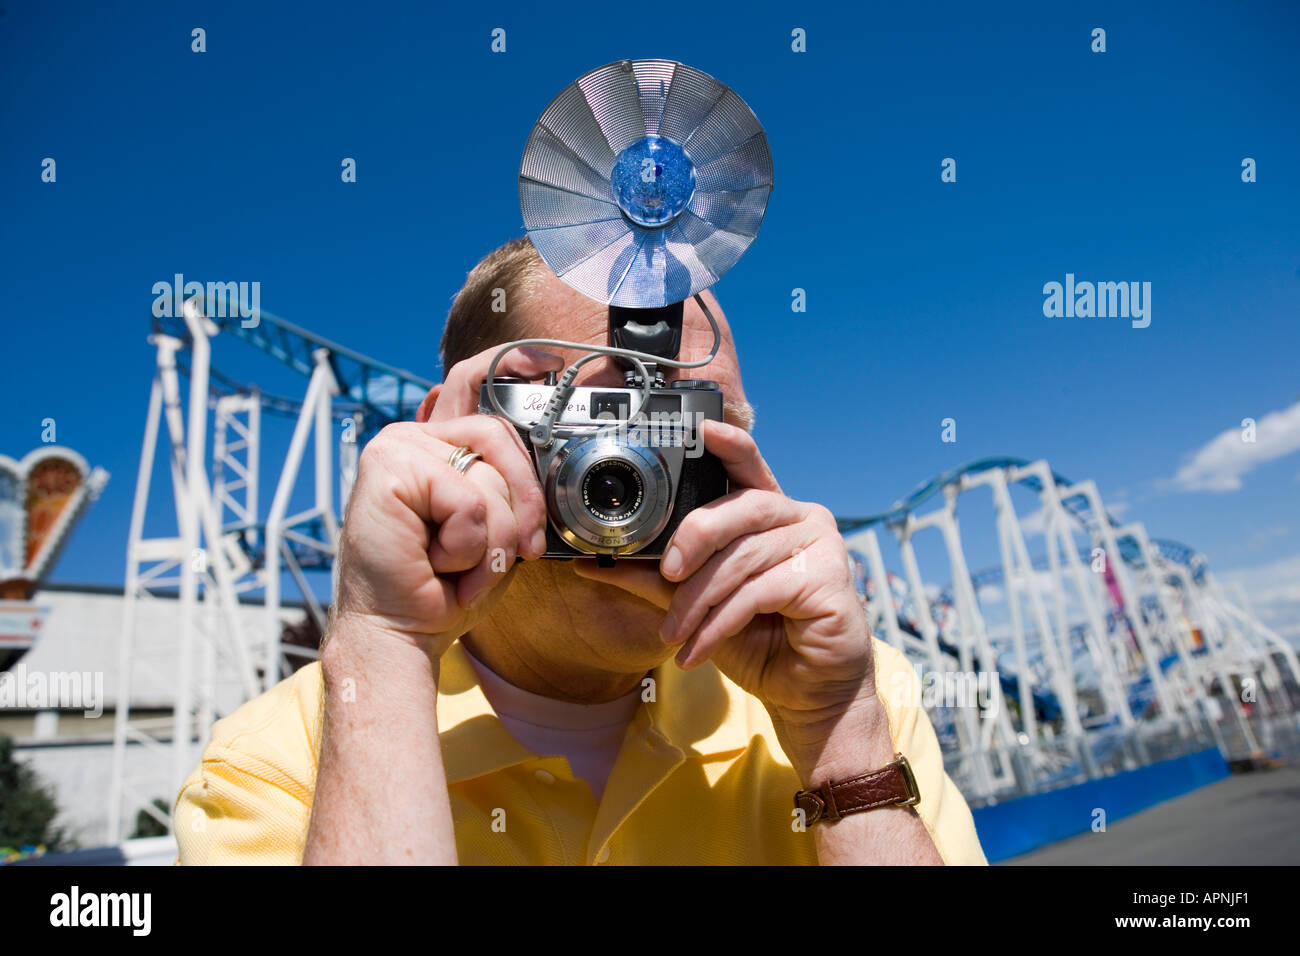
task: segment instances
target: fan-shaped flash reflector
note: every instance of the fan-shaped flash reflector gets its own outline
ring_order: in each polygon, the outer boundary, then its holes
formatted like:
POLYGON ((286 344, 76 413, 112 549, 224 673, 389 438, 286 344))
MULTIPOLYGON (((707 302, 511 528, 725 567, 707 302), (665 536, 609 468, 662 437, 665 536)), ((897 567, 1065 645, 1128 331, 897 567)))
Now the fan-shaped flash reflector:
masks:
POLYGON ((593 70, 570 85, 547 107, 528 138, 520 170, 520 201, 525 227, 540 255, 560 278, 588 297, 617 306, 651 308, 681 301, 710 286, 732 267, 757 234, 773 182, 772 162, 765 135, 752 111, 736 94, 706 74, 670 60, 626 60, 593 70))

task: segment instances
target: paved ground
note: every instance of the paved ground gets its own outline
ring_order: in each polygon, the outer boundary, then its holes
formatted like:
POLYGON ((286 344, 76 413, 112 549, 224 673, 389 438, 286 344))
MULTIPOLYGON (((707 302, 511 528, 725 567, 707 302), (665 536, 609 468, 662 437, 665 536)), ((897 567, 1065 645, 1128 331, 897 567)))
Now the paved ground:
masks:
POLYGON ((1007 861, 1007 865, 1300 865, 1300 767, 1290 766, 1281 769, 1238 774, 1109 825, 1105 833, 1090 832, 1007 861))

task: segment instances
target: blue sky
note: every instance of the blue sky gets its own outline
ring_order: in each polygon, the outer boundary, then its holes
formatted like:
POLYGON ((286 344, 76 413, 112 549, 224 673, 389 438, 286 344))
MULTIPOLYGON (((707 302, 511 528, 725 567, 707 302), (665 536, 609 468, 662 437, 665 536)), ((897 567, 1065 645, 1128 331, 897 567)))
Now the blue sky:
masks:
MULTIPOLYGON (((1300 59, 1294 54, 1300 16, 1292 3, 910 5, 692 4, 646 11, 644 4, 470 5, 458 10, 385 4, 6 3, 0 19, 0 287, 4 329, 0 451, 16 458, 39 445, 42 419, 56 419, 59 439, 114 475, 55 570, 55 580, 119 583, 154 351, 145 344, 153 284, 173 277, 261 282, 262 308, 371 355, 437 379, 437 344, 449 300, 478 257, 522 230, 515 181, 525 137, 550 98, 587 69, 624 57, 676 58, 715 76, 744 96, 768 131, 777 179, 761 235, 716 291, 735 330, 760 444, 787 492, 847 515, 878 512, 938 471, 987 454, 1047 459, 1065 476, 1093 479, 1126 516, 1204 551, 1221 572, 1260 567, 1300 601, 1300 423, 1282 413, 1266 437, 1276 454, 1221 443, 1202 453, 1198 482, 1239 489, 1189 492, 1169 480, 1222 432, 1297 406, 1300 302, 1300 59), (1069 273, 1081 280, 1151 282, 1151 325, 1142 330, 1119 318, 1045 318, 1042 286, 1069 273), (357 183, 340 182, 341 158, 357 159, 357 183), (191 53, 191 28, 207 30, 207 53, 191 53), (790 313, 793 288, 807 290, 807 314, 790 313), (957 159, 957 183, 940 182, 943 158, 957 159), (57 160, 57 183, 41 182, 42 158, 57 160), (493 27, 506 29, 506 53, 489 51, 493 27), (1256 159, 1258 182, 1241 182, 1242 158, 1256 159), (807 30, 807 53, 790 51, 793 28, 807 30), (956 419, 957 443, 940 441, 942 419, 956 419), (1093 28, 1106 29, 1107 52, 1090 51, 1093 28)), ((217 340, 213 358, 224 371, 288 394, 305 385, 239 343, 217 340)))

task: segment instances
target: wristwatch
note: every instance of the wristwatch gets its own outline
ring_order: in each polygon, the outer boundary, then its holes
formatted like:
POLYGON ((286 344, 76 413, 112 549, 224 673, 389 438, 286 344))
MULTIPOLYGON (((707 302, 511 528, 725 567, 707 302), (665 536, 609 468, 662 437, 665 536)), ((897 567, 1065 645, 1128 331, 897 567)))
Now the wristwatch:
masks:
POLYGON ((839 782, 828 781, 816 790, 800 790, 795 796, 795 807, 805 814, 805 825, 826 821, 834 822, 844 815, 891 806, 914 806, 920 802, 920 795, 913 773, 905 756, 896 752, 895 760, 882 769, 839 782))

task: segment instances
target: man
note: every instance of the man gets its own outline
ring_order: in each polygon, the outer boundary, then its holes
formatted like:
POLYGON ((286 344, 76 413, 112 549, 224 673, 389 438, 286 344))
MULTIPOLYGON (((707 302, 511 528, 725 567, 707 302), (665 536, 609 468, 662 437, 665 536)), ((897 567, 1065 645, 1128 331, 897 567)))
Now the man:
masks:
MULTIPOLYGON (((920 703, 919 681, 902 654, 872 637, 849 574, 846 550, 827 509, 785 497, 748 432, 752 420, 725 316, 710 297, 725 340, 711 364, 679 375, 714 379, 727 397, 726 423, 704 422, 701 440, 728 468, 731 492, 685 517, 661 561, 543 561, 545 503, 533 466, 517 432, 497 418, 476 414, 479 387, 497 345, 536 336, 605 345, 608 310, 562 284, 523 238, 494 251, 471 272, 449 315, 442 345, 447 376, 424 400, 416 422, 389 426, 366 446, 344 520, 331 625, 319 663, 309 666, 216 725, 203 760, 182 789, 174 812, 181 862, 644 864, 985 863, 969 810, 944 770, 938 742, 920 703), (875 771, 905 792, 818 823, 817 800, 794 806, 795 791, 816 789, 838 807, 851 808, 849 791, 822 789, 875 771), (912 806, 897 754, 909 761, 921 801, 912 806), (460 448, 478 454, 465 469, 460 448), (504 295, 507 313, 490 309, 504 295)), ((498 373, 535 379, 584 353, 519 348, 502 361, 498 373)), ((713 337, 697 303, 686 303, 681 359, 706 355, 713 337)), ((585 365, 576 385, 623 385, 623 373, 611 360, 585 365)))

